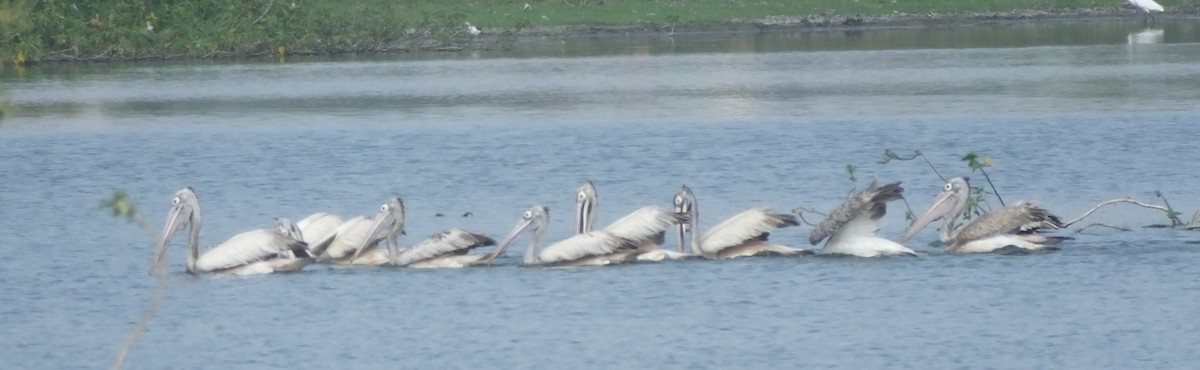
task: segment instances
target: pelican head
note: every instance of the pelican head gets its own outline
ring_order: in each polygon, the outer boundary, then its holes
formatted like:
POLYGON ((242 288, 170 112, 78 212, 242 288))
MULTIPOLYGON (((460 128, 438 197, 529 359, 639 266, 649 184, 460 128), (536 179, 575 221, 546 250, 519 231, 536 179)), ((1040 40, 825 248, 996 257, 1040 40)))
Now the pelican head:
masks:
POLYGON ((157 244, 155 254, 149 271, 152 273, 157 266, 163 262, 167 246, 177 231, 186 228, 190 229, 188 245, 187 268, 189 273, 195 273, 195 263, 198 257, 198 239, 201 223, 201 210, 197 196, 192 188, 188 186, 176 192, 171 201, 171 205, 160 237, 157 244))
POLYGON ((576 194, 576 208, 574 230, 575 234, 580 234, 588 232, 592 230, 594 226, 598 200, 595 187, 591 181, 587 181, 579 187, 576 194))
POLYGON ((536 264, 536 247, 544 235, 546 228, 549 223, 549 212, 547 207, 541 206, 534 206, 523 213, 521 219, 508 235, 504 239, 491 255, 487 256, 490 261, 504 253, 520 236, 526 232, 533 232, 533 237, 525 253, 525 264, 536 264))
POLYGON ((675 213, 684 214, 688 216, 688 222, 678 224, 677 230, 678 242, 677 251, 682 253, 685 252, 685 234, 690 231, 692 234, 692 243, 698 243, 696 234, 698 225, 698 211, 696 199, 690 188, 686 185, 682 185, 681 189, 676 193, 673 200, 675 213))
POLYGON ((947 221, 941 232, 942 241, 948 240, 950 233, 954 227, 954 222, 965 208, 970 194, 969 177, 960 177, 951 179, 945 184, 942 191, 933 202, 927 211, 914 222, 898 242, 904 243, 929 224, 944 217, 947 221))
POLYGON ((369 246, 373 243, 382 239, 386 240, 390 258, 395 258, 399 253, 397 240, 400 235, 405 235, 405 207, 403 201, 400 197, 394 197, 387 200, 380 207, 378 212, 373 219, 375 221, 364 239, 362 244, 356 250, 350 261, 354 260, 369 246))

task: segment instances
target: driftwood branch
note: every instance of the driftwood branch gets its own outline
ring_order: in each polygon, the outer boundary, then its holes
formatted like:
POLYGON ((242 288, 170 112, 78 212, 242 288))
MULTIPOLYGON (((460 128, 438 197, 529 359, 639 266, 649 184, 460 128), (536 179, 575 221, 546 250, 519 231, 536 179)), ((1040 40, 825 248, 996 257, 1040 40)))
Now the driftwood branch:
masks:
POLYGON ((912 154, 907 156, 901 156, 897 154, 890 149, 885 149, 884 155, 884 159, 878 162, 880 164, 886 164, 893 160, 906 161, 910 161, 915 159, 918 157, 922 158, 939 178, 944 182, 948 181, 921 150, 914 150, 912 154))
POLYGON ((1105 227, 1114 229, 1122 231, 1131 231, 1131 229, 1125 227, 1114 225, 1102 223, 1093 223, 1078 229, 1074 232, 1081 233, 1085 230, 1092 227, 1105 227))
POLYGON ((802 207, 797 207, 792 210, 792 214, 796 214, 799 219, 805 224, 811 226, 816 226, 818 224, 807 221, 804 217, 804 213, 811 213, 819 215, 823 217, 827 217, 827 215, 823 213, 810 208, 802 207))
POLYGON ((1102 207, 1118 203, 1130 203, 1145 208, 1154 209, 1162 211, 1170 214, 1171 210, 1168 208, 1163 206, 1144 203, 1130 198, 1118 198, 1102 202, 1092 208, 1077 218, 1064 224, 1064 228, 1072 225, 1084 219, 1102 207))
POLYGON ((258 23, 269 11, 273 5, 274 0, 270 0, 269 2, 262 12, 250 25, 254 25, 258 23))

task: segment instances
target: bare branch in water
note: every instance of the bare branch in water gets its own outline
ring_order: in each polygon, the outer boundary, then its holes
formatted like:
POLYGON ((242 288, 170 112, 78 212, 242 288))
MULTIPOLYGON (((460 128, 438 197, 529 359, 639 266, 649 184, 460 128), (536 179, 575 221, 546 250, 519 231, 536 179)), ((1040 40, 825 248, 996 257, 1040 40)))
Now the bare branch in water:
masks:
POLYGON ((1185 229, 1190 230, 1192 230, 1200 227, 1196 225, 1197 222, 1200 217, 1200 210, 1198 210, 1193 216, 1186 226, 1185 225, 1185 229))
MULTIPOLYGON (((154 264, 151 270, 156 277, 155 291, 150 301, 118 351, 112 369, 117 370, 122 368, 129 352, 154 315, 165 294, 168 274, 166 264, 154 264)), ((100 207, 108 212, 114 217, 121 218, 132 224, 136 225, 149 235, 152 241, 155 237, 155 229, 141 217, 134 202, 130 198, 128 192, 124 189, 118 189, 107 199, 101 201, 100 207)))
POLYGON ((814 209, 803 207, 797 207, 792 210, 792 213, 796 214, 799 219, 805 224, 811 226, 816 226, 817 224, 807 221, 804 217, 804 213, 811 213, 819 215, 823 217, 827 217, 827 215, 821 212, 815 211, 814 209))
POLYGON ((914 150, 912 154, 908 156, 902 156, 898 155, 890 149, 885 149, 884 155, 884 159, 878 162, 880 164, 888 164, 891 160, 908 161, 913 160, 918 157, 922 158, 939 178, 944 182, 948 181, 921 150, 914 150))
POLYGON ((1121 231, 1131 231, 1131 229, 1125 227, 1114 225, 1107 224, 1103 223, 1093 223, 1079 229, 1074 232, 1081 233, 1085 230, 1092 227, 1105 227, 1115 229, 1121 231))
POLYGON ((1160 191, 1156 190, 1155 193, 1156 197, 1162 199, 1167 209, 1165 212, 1167 213, 1167 217, 1171 220, 1171 227, 1175 227, 1184 225, 1179 218, 1180 213, 1174 210, 1170 205, 1168 201, 1164 195, 1160 191))
POLYGON ((1064 228, 1068 227, 1084 219, 1102 207, 1118 203, 1130 203, 1144 208, 1155 209, 1168 213, 1169 216, 1172 211, 1167 207, 1157 205, 1149 204, 1137 201, 1130 198, 1118 198, 1099 203, 1099 204, 1093 207, 1082 215, 1071 221, 1064 224, 1064 228))

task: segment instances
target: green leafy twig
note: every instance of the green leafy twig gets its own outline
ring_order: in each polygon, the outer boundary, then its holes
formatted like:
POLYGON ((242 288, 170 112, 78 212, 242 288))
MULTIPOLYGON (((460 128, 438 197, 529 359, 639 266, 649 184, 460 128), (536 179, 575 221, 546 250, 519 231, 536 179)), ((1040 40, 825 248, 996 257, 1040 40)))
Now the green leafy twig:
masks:
MULTIPOLYGON (((153 316, 165 295, 167 276, 166 264, 152 264, 151 272, 156 278, 155 292, 153 296, 136 323, 130 331, 126 339, 118 351, 112 369, 117 370, 122 368, 129 352, 153 316)), ((131 200, 127 191, 123 188, 117 190, 108 198, 100 201, 100 208, 109 212, 112 217, 120 218, 141 228, 153 239, 155 235, 154 228, 142 218, 135 203, 131 200)))
POLYGON ((961 159, 967 162, 972 171, 978 171, 983 174, 986 180, 991 187, 994 194, 1000 202, 1002 207, 1005 206, 1005 203, 991 180, 984 167, 992 167, 992 159, 987 156, 981 156, 973 151, 968 153, 961 159))

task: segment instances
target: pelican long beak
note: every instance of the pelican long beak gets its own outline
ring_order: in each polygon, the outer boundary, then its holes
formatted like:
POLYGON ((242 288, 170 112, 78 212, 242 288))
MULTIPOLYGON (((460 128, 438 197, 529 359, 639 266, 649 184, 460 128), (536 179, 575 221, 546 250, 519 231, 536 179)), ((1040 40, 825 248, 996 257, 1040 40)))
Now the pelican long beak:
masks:
POLYGON ((183 217, 185 206, 181 205, 176 205, 171 208, 168 214, 162 233, 156 245, 155 252, 152 262, 147 272, 152 275, 156 269, 164 262, 166 249, 177 231, 182 229, 187 226, 187 217, 183 217))
POLYGON ((524 233, 529 230, 533 229, 535 222, 533 219, 522 219, 510 232, 499 245, 486 259, 489 263, 496 258, 501 255, 524 233))
POLYGON ((380 211, 374 218, 375 222, 369 230, 365 237, 352 256, 348 261, 353 261, 359 257, 367 247, 382 239, 387 239, 390 254, 394 248, 396 235, 403 233, 403 224, 397 222, 395 215, 389 211, 380 211))
POLYGON ((589 231, 588 226, 592 224, 590 218, 592 217, 594 204, 591 198, 585 198, 577 201, 575 217, 575 234, 581 234, 589 231))
POLYGON ((898 243, 904 243, 920 231, 931 223, 946 216, 952 211, 956 204, 955 193, 951 191, 943 191, 934 201, 927 211, 912 224, 900 239, 898 243))

